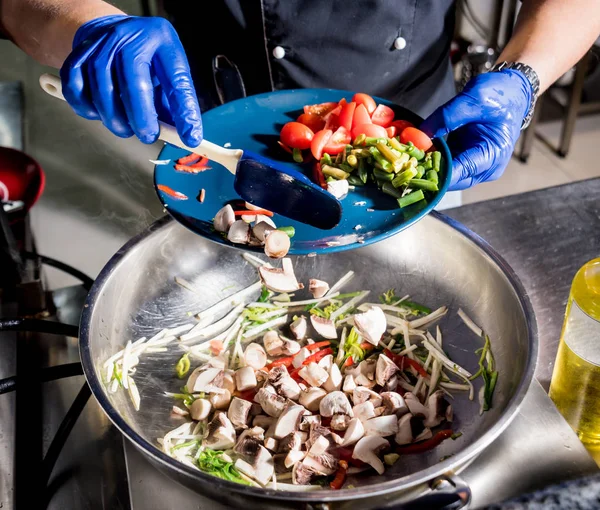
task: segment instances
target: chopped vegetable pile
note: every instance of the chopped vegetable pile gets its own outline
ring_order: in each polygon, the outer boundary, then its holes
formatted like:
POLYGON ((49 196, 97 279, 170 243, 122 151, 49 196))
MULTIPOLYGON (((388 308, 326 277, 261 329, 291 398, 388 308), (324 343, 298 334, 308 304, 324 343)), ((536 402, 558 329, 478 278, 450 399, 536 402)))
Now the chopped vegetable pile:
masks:
POLYGON ((394 120, 395 112, 384 104, 377 105, 372 96, 357 92, 349 103, 344 98, 340 101, 304 106, 304 113, 295 121, 286 123, 280 133, 280 145, 292 155, 295 162, 302 163, 314 159, 313 179, 340 200, 348 194, 350 187, 374 185, 383 192, 397 200, 400 209, 416 203, 424 203, 438 191, 441 152, 434 150, 432 139, 406 120, 394 120))
MULTIPOLYGON (((390 290, 370 301, 371 290, 342 292, 355 275, 352 270, 331 286, 324 280, 310 279, 306 286, 311 297, 297 300, 295 293, 305 288, 296 278, 291 260, 285 257, 278 268, 246 252, 243 256, 257 268, 260 280, 197 314, 197 323, 160 331, 152 338, 128 342, 124 349, 104 362, 108 392, 127 389, 137 410, 142 400, 133 379, 141 354, 166 350, 176 344, 184 353, 173 368, 173 378, 186 382, 180 393, 169 393, 177 405, 172 407, 172 417, 186 421, 157 440, 165 453, 187 465, 229 481, 261 487, 284 488, 290 484, 311 489, 342 489, 349 474, 372 470, 380 474, 407 455, 423 453, 461 434, 452 430, 453 410, 447 398, 455 391, 464 391, 474 400, 473 381, 481 376, 480 413, 489 410, 498 376, 489 338, 460 308, 457 314, 484 344, 474 357, 480 366, 474 375, 451 359, 445 350, 439 320, 449 313, 445 306, 432 310, 390 290)), ((185 280, 175 279, 181 286, 192 288, 185 280)))

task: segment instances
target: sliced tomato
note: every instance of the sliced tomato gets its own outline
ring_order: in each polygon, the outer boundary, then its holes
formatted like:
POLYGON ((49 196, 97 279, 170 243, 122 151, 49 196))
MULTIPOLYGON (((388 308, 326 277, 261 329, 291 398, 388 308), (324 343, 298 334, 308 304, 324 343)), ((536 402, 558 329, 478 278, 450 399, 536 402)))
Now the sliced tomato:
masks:
POLYGON ((348 103, 346 99, 344 98, 342 98, 338 103, 339 106, 343 106, 347 104, 348 103))
POLYGON ((395 127, 397 131, 397 134, 399 134, 407 127, 414 127, 414 126, 411 122, 404 120, 394 120, 391 124, 391 126, 395 127))
POLYGON ((418 148, 426 152, 433 144, 432 140, 422 131, 414 127, 406 127, 400 134, 400 142, 406 144, 409 142, 411 142, 418 148))
POLYGON ((342 111, 343 105, 338 105, 338 106, 326 114, 323 118, 325 121, 325 125, 324 129, 330 129, 333 131, 337 130, 340 124, 339 121, 339 117, 342 111))
POLYGON ((315 159, 319 161, 321 159, 325 146, 333 135, 333 131, 329 129, 324 129, 315 133, 310 146, 311 152, 315 159))
POLYGON ((280 136, 282 143, 289 147, 303 150, 310 148, 314 133, 308 126, 298 122, 288 122, 283 127, 281 131, 280 136))
POLYGON ((313 113, 303 113, 297 118, 297 122, 301 123, 308 127, 314 132, 316 132, 324 128, 326 122, 320 116, 313 113))
POLYGON ((371 118, 366 108, 363 104, 357 104, 354 114, 352 124, 352 128, 359 125, 366 124, 371 124, 372 122, 371 118))
POLYGON ((363 134, 369 137, 379 138, 383 138, 387 137, 386 129, 380 126, 373 124, 362 124, 354 127, 352 131, 352 136, 355 138, 361 134, 363 134))
POLYGON ((343 127, 349 131, 351 130, 352 126, 353 119, 356 106, 355 102, 345 103, 342 108, 339 117, 339 125, 343 127))
POLYGON ((387 134, 388 138, 392 138, 397 135, 397 130, 395 126, 390 126, 386 128, 385 127, 387 134))
POLYGON ((370 116, 376 109, 377 105, 374 99, 369 95, 365 93, 356 93, 353 97, 352 101, 356 102, 357 104, 361 104, 365 106, 368 113, 370 116))
POLYGON ((379 104, 371 116, 372 123, 384 127, 388 127, 392 122, 394 118, 394 111, 389 107, 383 104, 379 104))
POLYGON ((322 117, 332 110, 338 106, 338 102, 325 102, 317 104, 310 105, 306 105, 303 107, 304 113, 312 113, 322 117))
POLYGON ((341 153, 345 149, 346 145, 351 142, 351 135, 349 131, 341 125, 333 134, 328 140, 324 147, 323 152, 331 155, 335 155, 341 153))

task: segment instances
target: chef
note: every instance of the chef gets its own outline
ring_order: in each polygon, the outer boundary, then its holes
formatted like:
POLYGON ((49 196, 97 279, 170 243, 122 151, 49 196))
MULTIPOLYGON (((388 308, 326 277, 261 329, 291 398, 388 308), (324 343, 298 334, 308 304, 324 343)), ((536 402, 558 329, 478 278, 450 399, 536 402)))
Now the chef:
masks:
POLYGON ((538 96, 580 59, 600 34, 600 10, 597 0, 523 0, 513 36, 490 72, 472 78, 462 92, 455 96, 448 51, 454 31, 454 2, 450 0, 229 0, 164 2, 168 18, 131 16, 100 0, 1 0, 0 28, 7 37, 39 62, 60 69, 64 96, 79 116, 99 120, 118 137, 137 136, 144 144, 157 141, 159 119, 175 125, 184 143, 196 147, 202 140, 201 112, 238 97, 267 91, 299 87, 334 88, 364 92, 391 100, 427 117, 420 129, 435 137, 447 136, 453 155, 453 191, 499 178, 508 162, 521 130, 528 125, 538 96))

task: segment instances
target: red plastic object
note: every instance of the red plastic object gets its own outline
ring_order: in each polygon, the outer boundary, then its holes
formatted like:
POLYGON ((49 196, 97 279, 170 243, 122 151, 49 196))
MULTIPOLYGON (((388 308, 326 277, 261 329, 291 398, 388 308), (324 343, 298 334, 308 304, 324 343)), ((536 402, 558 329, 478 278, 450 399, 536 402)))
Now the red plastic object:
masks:
POLYGON ((30 156, 23 152, 12 148, 0 147, 0 201, 14 201, 19 200, 24 202, 24 212, 27 212, 38 200, 42 194, 45 186, 45 175, 39 163, 30 156))

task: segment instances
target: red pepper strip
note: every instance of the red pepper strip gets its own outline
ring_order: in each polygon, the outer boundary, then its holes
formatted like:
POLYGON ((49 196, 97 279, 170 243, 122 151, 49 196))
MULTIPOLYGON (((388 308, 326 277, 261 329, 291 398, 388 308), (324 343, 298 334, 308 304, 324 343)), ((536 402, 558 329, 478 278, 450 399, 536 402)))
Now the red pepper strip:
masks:
POLYGON ((293 154, 293 153, 292 149, 291 149, 284 144, 280 141, 278 141, 278 144, 287 152, 291 154, 293 154))
POLYGON ((339 460, 338 466, 339 466, 334 479, 330 484, 330 488, 334 490, 340 490, 344 483, 345 483, 348 466, 347 462, 343 460, 339 460))
POLYGON ((345 362, 343 366, 344 367, 348 367, 354 364, 352 356, 349 356, 345 362))
MULTIPOLYGON (((335 454, 342 460, 346 461, 350 465, 357 467, 361 467, 365 465, 365 463, 359 460, 352 457, 353 452, 353 448, 339 447, 334 450, 334 454, 335 454)), ((322 425, 323 423, 323 418, 322 419, 322 425)))
POLYGON ((157 187, 159 190, 172 197, 173 198, 181 200, 187 200, 188 198, 185 194, 178 192, 167 186, 166 185, 158 184, 157 187))
POLYGON ((303 367, 308 365, 312 362, 317 362, 327 355, 332 354, 333 354, 333 350, 331 348, 328 348, 318 351, 305 359, 303 363, 303 367))
POLYGON ((318 162, 314 165, 313 169, 314 179, 316 183, 324 189, 327 189, 327 185, 324 174, 323 173, 321 168, 321 164, 318 162))
POLYGON ((453 435, 453 431, 450 429, 446 429, 438 432, 431 438, 425 441, 418 443, 405 446, 400 446, 396 448, 396 452, 400 455, 407 454, 413 454, 422 453, 430 450, 439 445, 443 441, 449 438, 453 435))
POLYGON ((198 173, 211 169, 211 167, 203 166, 191 166, 179 164, 175 164, 175 170, 190 173, 198 173))
POLYGON ((209 161, 207 157, 202 157, 200 160, 195 163, 189 166, 196 167, 204 167, 207 165, 209 161))
POLYGON ((246 400, 252 402, 254 402, 254 398, 256 394, 257 393, 255 389, 250 389, 252 390, 248 390, 241 392, 239 392, 239 395, 236 395, 241 399, 246 400))
POLYGON ((273 212, 262 209, 258 209, 256 210, 238 211, 234 211, 234 215, 239 216, 245 215, 243 216, 263 215, 271 217, 273 216, 273 212))
POLYGON ((188 155, 178 159, 176 163, 183 165, 187 165, 196 161, 200 158, 200 155, 193 153, 191 153, 188 155))
POLYGON ((307 350, 312 351, 318 349, 322 347, 326 347, 330 345, 330 341, 323 341, 315 343, 304 346, 307 350))
POLYGON ((375 346, 372 344, 368 342, 364 342, 360 344, 360 348, 361 348, 364 350, 370 350, 374 348, 375 346))
POLYGON ((429 373, 416 361, 409 358, 405 356, 398 355, 393 353, 389 350, 385 348, 384 354, 394 361, 395 364, 402 370, 404 369, 405 365, 407 365, 415 369, 418 373, 424 377, 429 377, 429 373))
POLYGON ((269 370, 274 367, 284 365, 288 367, 292 364, 294 357, 295 356, 289 356, 291 357, 281 358, 276 360, 271 363, 265 367, 268 371, 269 370))
POLYGON ((295 369, 289 374, 291 378, 295 380, 297 382, 302 382, 303 380, 303 378, 299 375, 299 371, 303 368, 301 367, 295 369))

